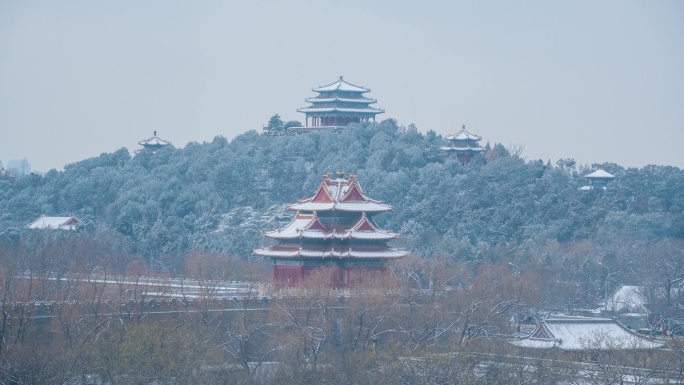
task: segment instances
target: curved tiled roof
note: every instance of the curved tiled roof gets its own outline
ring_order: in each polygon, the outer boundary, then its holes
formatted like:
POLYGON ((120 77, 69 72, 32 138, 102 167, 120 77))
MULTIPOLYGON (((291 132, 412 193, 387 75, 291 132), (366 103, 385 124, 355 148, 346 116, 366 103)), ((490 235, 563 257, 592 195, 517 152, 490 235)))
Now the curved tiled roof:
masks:
POLYGON ((325 176, 314 197, 299 201, 298 203, 288 206, 289 210, 308 211, 332 211, 336 210, 340 211, 357 212, 383 212, 392 210, 391 206, 369 198, 364 194, 354 174, 350 174, 349 179, 336 178, 335 180, 330 174, 325 176), (349 194, 350 189, 355 189, 360 194, 361 198, 353 201, 343 199, 349 194), (321 189, 325 190, 326 194, 321 196, 321 189), (321 199, 324 195, 327 199, 321 199))
POLYGON ((581 350, 596 349, 603 350, 626 349, 650 349, 662 346, 661 342, 652 340, 633 332, 613 319, 555 315, 547 317, 528 337, 512 341, 516 346, 538 348, 550 348, 555 347, 565 350, 581 350))
POLYGON ((478 141, 482 139, 480 136, 473 134, 469 133, 465 128, 465 124, 460 131, 454 134, 448 135, 444 138, 449 141, 456 140, 456 141, 463 140, 469 140, 478 141))
POLYGON ((339 80, 328 85, 312 89, 315 92, 345 91, 354 92, 359 92, 361 93, 370 92, 370 89, 363 88, 352 84, 343 80, 343 76, 340 76, 339 80))
POLYGON ((596 178, 611 179, 616 178, 611 174, 602 169, 599 169, 589 174, 584 176, 586 178, 596 178))

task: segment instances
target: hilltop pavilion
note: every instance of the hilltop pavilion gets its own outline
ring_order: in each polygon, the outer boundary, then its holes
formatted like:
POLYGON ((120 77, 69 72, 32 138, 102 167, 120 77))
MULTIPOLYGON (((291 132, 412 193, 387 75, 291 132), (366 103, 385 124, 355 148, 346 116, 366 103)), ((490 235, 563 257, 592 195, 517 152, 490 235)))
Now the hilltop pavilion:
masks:
POLYGON ((136 150, 136 154, 144 150, 149 150, 154 153, 164 147, 171 145, 171 142, 162 139, 157 136, 157 131, 155 130, 152 137, 138 142, 144 148, 136 150))
POLYGON ((579 189, 585 191, 591 190, 595 187, 601 187, 605 189, 606 185, 615 178, 615 176, 602 169, 597 170, 583 177, 588 180, 588 184, 579 189))
POLYGON ((304 100, 312 105, 296 110, 306 115, 305 127, 293 127, 292 131, 312 131, 326 129, 338 129, 346 126, 351 123, 363 123, 375 120, 375 116, 384 112, 384 110, 369 106, 376 103, 375 99, 368 98, 363 95, 371 90, 346 82, 341 75, 339 80, 328 85, 312 89, 320 95, 304 100))
POLYGON ((460 162, 468 165, 474 156, 480 153, 484 150, 482 146, 480 146, 478 142, 482 139, 480 136, 470 133, 465 129, 465 125, 463 125, 462 129, 458 132, 454 134, 446 136, 447 145, 441 147, 441 151, 445 151, 450 155, 455 155, 460 162))
POLYGON ((372 220, 375 215, 392 210, 392 207, 367 197, 356 179, 356 175, 352 173, 345 178, 344 172, 338 172, 335 178, 332 173, 324 176, 313 197, 287 207, 297 213, 289 224, 282 228, 266 232, 264 236, 275 241, 276 245, 253 250, 253 254, 270 258, 274 261, 274 282, 279 287, 297 287, 319 267, 335 267, 332 286, 344 288, 358 287, 387 275, 387 262, 405 256, 406 252, 387 246, 388 241, 399 238, 399 234, 380 229, 372 220))

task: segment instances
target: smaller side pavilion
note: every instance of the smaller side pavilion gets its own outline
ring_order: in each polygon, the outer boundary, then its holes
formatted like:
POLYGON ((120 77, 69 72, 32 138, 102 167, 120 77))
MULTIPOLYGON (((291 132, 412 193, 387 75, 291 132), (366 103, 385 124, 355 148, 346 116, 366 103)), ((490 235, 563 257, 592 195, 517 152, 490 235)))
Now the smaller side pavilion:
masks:
POLYGON ((136 153, 146 150, 152 151, 154 153, 164 147, 171 145, 172 143, 168 141, 162 139, 157 136, 157 131, 155 130, 152 137, 138 142, 139 146, 140 144, 144 148, 136 150, 136 153))
POLYGON ((369 106, 376 103, 375 99, 368 98, 363 95, 371 90, 345 81, 341 75, 339 80, 328 85, 312 89, 318 96, 304 100, 312 105, 296 110, 306 114, 305 127, 292 127, 291 131, 302 132, 329 129, 337 129, 345 127, 351 123, 363 123, 375 120, 375 116, 384 112, 384 110, 369 106))
POLYGON ((470 133, 465 129, 465 125, 463 125, 461 130, 456 133, 445 137, 447 144, 439 149, 446 151, 448 155, 455 155, 460 162, 467 165, 475 155, 480 154, 484 150, 482 146, 480 146, 478 142, 483 139, 480 136, 470 133))
POLYGON ((579 189, 584 191, 593 189, 595 187, 601 187, 605 188, 606 185, 616 177, 602 169, 599 169, 583 177, 587 179, 588 184, 579 189))
POLYGON ((613 319, 558 315, 550 315, 540 323, 536 329, 532 331, 529 336, 511 341, 511 343, 520 347, 535 348, 557 348, 570 351, 592 350, 639 349, 652 349, 661 347, 663 343, 636 333, 628 329, 613 319))
POLYGON ((43 215, 33 222, 26 226, 30 229, 41 229, 45 230, 49 229, 56 230, 75 230, 77 225, 81 222, 75 217, 51 217, 43 215))

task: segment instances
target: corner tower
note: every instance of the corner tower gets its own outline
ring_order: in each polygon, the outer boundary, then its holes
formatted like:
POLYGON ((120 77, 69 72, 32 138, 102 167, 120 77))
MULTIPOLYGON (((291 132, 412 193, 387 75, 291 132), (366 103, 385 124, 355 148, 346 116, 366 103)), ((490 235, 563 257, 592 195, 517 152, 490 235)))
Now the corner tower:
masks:
POLYGON ((387 262, 405 256, 406 252, 387 246, 389 241, 399 238, 399 234, 380 229, 372 220, 375 215, 392 210, 392 207, 367 197, 357 181, 355 174, 350 174, 346 179, 343 172, 338 172, 335 178, 332 173, 324 175, 321 183, 312 197, 289 206, 290 210, 296 211, 295 217, 287 226, 265 233, 265 237, 272 239, 278 244, 254 250, 253 254, 271 258, 274 262, 274 280, 277 287, 295 287, 300 285, 312 272, 321 267, 336 267, 333 285, 337 287, 350 288, 359 286, 387 275, 387 262))

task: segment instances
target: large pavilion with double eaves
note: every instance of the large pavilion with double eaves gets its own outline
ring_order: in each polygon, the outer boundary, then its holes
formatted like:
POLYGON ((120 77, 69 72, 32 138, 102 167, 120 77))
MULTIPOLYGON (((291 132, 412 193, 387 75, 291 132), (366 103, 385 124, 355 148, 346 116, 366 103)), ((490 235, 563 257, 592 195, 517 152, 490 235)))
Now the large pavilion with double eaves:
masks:
POLYGON ((368 98, 363 95, 371 90, 345 81, 341 75, 339 80, 333 83, 313 89, 319 95, 304 100, 312 105, 297 110, 306 115, 305 126, 293 128, 294 131, 312 131, 324 129, 336 129, 344 127, 351 123, 363 123, 375 120, 375 116, 384 112, 384 110, 369 106, 376 103, 375 99, 368 98))

